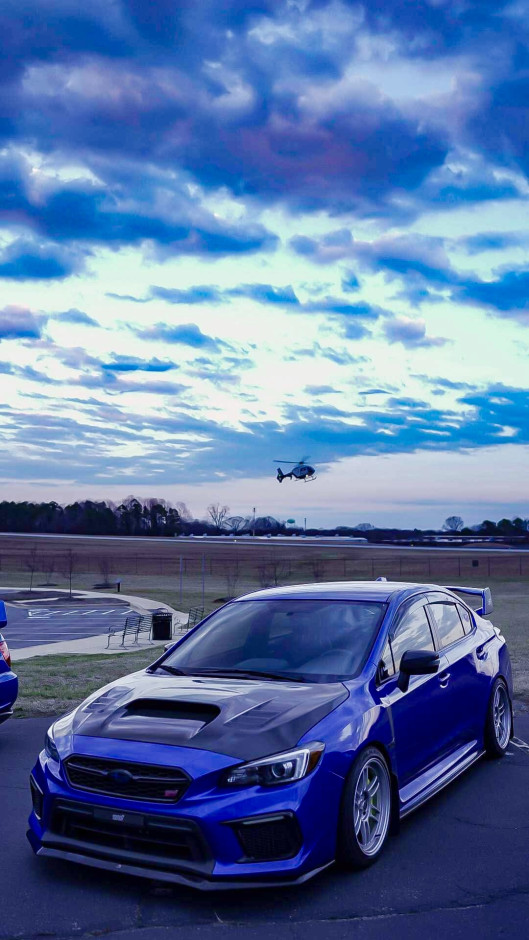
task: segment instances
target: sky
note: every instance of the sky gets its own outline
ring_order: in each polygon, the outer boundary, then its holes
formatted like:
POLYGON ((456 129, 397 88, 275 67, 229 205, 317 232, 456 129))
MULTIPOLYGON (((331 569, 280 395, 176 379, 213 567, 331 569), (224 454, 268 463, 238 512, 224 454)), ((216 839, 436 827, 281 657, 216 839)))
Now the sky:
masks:
POLYGON ((3 0, 0 9, 0 385, 0 499, 121 499, 130 494, 185 502, 198 518, 212 501, 228 504, 233 514, 269 514, 317 526, 369 522, 380 525, 437 526, 455 512, 468 524, 529 513, 529 230, 527 219, 529 184, 529 3, 494 0, 389 0, 375 4, 333 0, 155 0, 91 0, 3 0), (308 455, 318 474, 314 482, 276 481, 274 460, 297 460, 308 455))

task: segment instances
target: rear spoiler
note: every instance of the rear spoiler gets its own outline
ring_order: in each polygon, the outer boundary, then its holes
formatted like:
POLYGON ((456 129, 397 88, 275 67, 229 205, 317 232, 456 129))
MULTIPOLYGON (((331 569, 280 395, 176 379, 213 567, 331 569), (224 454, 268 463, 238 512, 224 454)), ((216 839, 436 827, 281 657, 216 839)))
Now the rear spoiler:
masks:
POLYGON ((493 603, 490 587, 480 588, 475 588, 459 586, 445 586, 447 590, 462 594, 477 596, 480 596, 482 600, 482 607, 476 610, 477 615, 486 616, 493 611, 493 603))

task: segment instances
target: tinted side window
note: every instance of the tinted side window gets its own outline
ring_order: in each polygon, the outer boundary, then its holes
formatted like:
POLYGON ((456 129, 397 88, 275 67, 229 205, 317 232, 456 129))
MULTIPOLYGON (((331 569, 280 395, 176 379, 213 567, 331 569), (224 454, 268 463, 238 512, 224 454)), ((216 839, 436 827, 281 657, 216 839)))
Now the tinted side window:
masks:
POLYGON ((471 616, 468 610, 462 606, 458 605, 457 609, 461 618, 465 635, 470 633, 472 631, 473 625, 471 616))
POLYGON ((395 668, 398 672, 400 668, 400 661, 403 653, 409 650, 428 650, 432 651, 435 649, 431 631, 424 607, 417 607, 406 614, 398 629, 391 643, 395 668))
POLYGON ((463 626, 455 604, 445 603, 434 603, 428 608, 434 617, 442 647, 448 646, 464 636, 463 626))

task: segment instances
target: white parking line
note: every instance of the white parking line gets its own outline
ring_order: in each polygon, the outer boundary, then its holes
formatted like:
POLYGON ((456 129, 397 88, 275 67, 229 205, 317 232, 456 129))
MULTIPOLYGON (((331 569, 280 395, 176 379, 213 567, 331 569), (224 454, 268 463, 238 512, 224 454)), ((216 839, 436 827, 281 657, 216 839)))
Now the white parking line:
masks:
POLYGON ((102 611, 96 607, 96 609, 64 611, 64 609, 42 608, 36 608, 27 611, 29 619, 33 621, 38 620, 47 620, 60 617, 62 618, 86 616, 90 615, 98 618, 111 615, 120 616, 126 616, 129 611, 117 608, 102 611))
POLYGON ((529 744, 528 744, 518 737, 514 736, 511 740, 511 744, 520 749, 529 752, 529 744))

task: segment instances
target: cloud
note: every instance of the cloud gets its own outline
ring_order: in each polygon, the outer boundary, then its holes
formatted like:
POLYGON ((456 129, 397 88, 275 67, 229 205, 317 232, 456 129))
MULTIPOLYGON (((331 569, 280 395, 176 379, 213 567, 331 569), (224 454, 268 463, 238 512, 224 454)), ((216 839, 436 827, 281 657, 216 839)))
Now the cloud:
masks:
POLYGON ((414 319, 403 316, 386 320, 383 327, 386 337, 390 343, 399 343, 409 349, 418 348, 439 347, 447 344, 450 340, 440 337, 428 337, 426 334, 426 325, 424 320, 420 319, 414 319))
POLYGON ((155 358, 149 361, 140 359, 135 357, 126 357, 116 355, 114 361, 106 363, 101 363, 101 369, 112 372, 166 372, 179 367, 176 364, 171 362, 163 362, 155 358))
POLYGON ((43 321, 43 317, 38 317, 26 308, 9 305, 0 310, 0 340, 5 339, 36 339, 40 338, 43 321))
POLYGON ((207 303, 217 304, 223 302, 224 298, 222 292, 217 288, 210 286, 197 286, 186 289, 165 288, 158 286, 151 286, 149 293, 150 298, 161 299, 173 304, 184 304, 191 305, 207 303))
POLYGON ((203 333, 197 325, 192 323, 173 326, 161 322, 145 329, 138 329, 134 331, 141 339, 163 342, 178 345, 182 345, 198 349, 209 349, 213 351, 218 351, 223 347, 229 346, 225 342, 219 339, 215 339, 203 333))
MULTIPOLYGON (((348 229, 339 229, 318 239, 297 238, 291 239, 291 246, 319 264, 330 264, 343 259, 354 258, 364 267, 373 273, 382 272, 389 281, 399 278, 404 285, 396 297, 404 298, 414 306, 420 306, 423 302, 436 303, 448 298, 460 303, 470 303, 496 311, 500 314, 524 319, 529 307, 529 274, 524 267, 517 270, 503 270, 497 278, 487 281, 454 268, 446 252, 447 239, 416 234, 384 236, 371 242, 356 241, 348 229)), ((502 249, 523 244, 526 240, 522 235, 514 233, 485 233, 453 241, 471 254, 490 249, 502 249)), ((388 324, 385 328, 389 339, 398 334, 400 327, 394 320, 393 326, 388 324)), ((406 327, 412 334, 417 327, 406 327)), ((442 344, 432 340, 429 345, 442 344)))
POLYGON ((526 247, 528 240, 527 234, 520 232, 499 232, 489 231, 469 236, 463 237, 458 240, 458 245, 464 249, 469 255, 473 255, 489 251, 502 251, 512 247, 526 247))
POLYGON ((306 385, 304 391, 308 394, 317 397, 324 395, 335 394, 339 394, 338 390, 328 385, 306 385))
POLYGON ((329 347, 322 346, 319 342, 315 342, 309 347, 295 347, 286 354, 285 361, 290 362, 294 362, 301 358, 307 358, 314 359, 315 357, 326 359, 338 365, 357 365, 361 363, 367 363, 368 359, 364 356, 356 356, 352 354, 345 348, 329 347))
POLYGON ((61 246, 51 244, 41 245, 28 239, 17 239, 5 248, 0 255, 0 278, 7 278, 17 280, 41 280, 62 279, 82 270, 84 266, 84 259, 79 254, 61 246))
POLYGON ((348 320, 343 323, 343 334, 346 339, 353 340, 360 340, 371 336, 373 334, 364 325, 354 321, 348 320))
POLYGON ((527 72, 527 62, 519 61, 518 70, 519 74, 511 74, 506 79, 507 70, 503 71, 502 79, 486 92, 480 114, 477 110, 469 117, 467 131, 478 148, 498 162, 510 168, 515 165, 527 176, 529 172, 529 156, 527 150, 527 103, 529 92, 529 78, 527 72))
MULTIPOLYGON (((333 314, 344 317, 356 317, 374 320, 386 312, 366 302, 352 303, 345 299, 331 295, 320 297, 314 300, 302 302, 291 285, 278 286, 264 283, 253 283, 222 289, 209 286, 198 286, 185 289, 174 289, 151 286, 149 293, 151 297, 164 300, 172 304, 214 304, 225 303, 232 299, 245 298, 261 305, 278 306, 290 312, 301 313, 333 314)), ((360 329, 356 332, 356 338, 366 333, 360 329)))
POLYGON ((488 281, 468 280, 456 293, 457 299, 489 308, 502 315, 520 318, 529 325, 528 315, 529 311, 529 272, 525 269, 506 271, 494 280, 488 281))
POLYGON ((360 283, 356 275, 352 272, 349 272, 343 276, 341 282, 341 288, 344 293, 349 293, 356 292, 360 287, 360 283))
MULTIPOLYGON (((183 227, 183 240, 171 233, 171 244, 215 252, 251 251, 248 225, 233 239, 226 240, 227 218, 215 233, 213 212, 205 229, 193 226, 184 202, 197 185, 208 191, 222 191, 251 206, 278 203, 292 211, 358 212, 377 216, 423 211, 428 200, 427 183, 446 166, 458 177, 449 160, 456 144, 497 154, 506 162, 510 150, 523 164, 523 123, 514 119, 525 102, 523 63, 515 45, 525 34, 523 8, 503 1, 463 4, 458 0, 385 3, 383 8, 333 0, 313 0, 300 4, 263 0, 246 4, 236 0, 225 5, 199 0, 191 6, 160 1, 147 15, 140 2, 105 4, 98 0, 85 12, 66 2, 28 0, 21 8, 9 3, 2 17, 4 94, 1 132, 7 139, 28 141, 42 153, 74 154, 74 165, 89 165, 109 195, 86 217, 91 237, 132 244, 145 237, 166 244, 162 189, 171 190, 172 223, 183 227), (421 71, 447 87, 443 74, 453 75, 453 88, 442 93, 421 88, 421 71), (149 178, 167 176, 156 201, 149 198, 149 178), (134 201, 136 210, 156 205, 156 213, 125 211, 134 201), (120 203, 116 219, 111 200, 120 203)), ((64 238, 68 221, 62 216, 56 227, 64 238)))
MULTIPOLYGON (((29 164, 23 160, 0 156, 0 217, 8 228, 14 223, 19 231, 21 226, 48 242, 42 247, 28 239, 18 240, 12 248, 6 250, 4 276, 33 277, 63 277, 80 269, 89 246, 103 245, 115 249, 128 245, 151 246, 160 262, 176 254, 216 257, 276 249, 278 238, 257 222, 230 222, 204 208, 197 197, 192 197, 184 185, 163 174, 142 180, 140 168, 123 179, 110 179, 105 186, 87 176, 67 183, 42 173, 32 180, 29 164)), ((101 175, 117 173, 100 165, 101 175)))
POLYGON ((445 250, 445 242, 444 238, 412 234, 383 236, 370 242, 354 239, 350 230, 343 228, 328 233, 319 239, 312 239, 305 237, 294 237, 290 243, 293 249, 320 264, 333 264, 340 260, 354 258, 365 268, 372 272, 382 271, 389 278, 397 277, 425 281, 438 287, 449 287, 459 282, 459 275, 452 267, 445 250))
POLYGON ((300 307, 300 302, 292 287, 289 285, 282 287, 278 287, 268 284, 244 284, 226 291, 226 294, 232 297, 244 297, 255 301, 262 304, 280 305, 290 307, 300 307))
POLYGON ((143 298, 128 294, 123 294, 112 292, 105 292, 105 296, 109 297, 109 298, 143 304, 149 302, 151 298, 149 297, 143 297, 143 298))
POLYGON ((68 323, 74 325, 82 325, 86 326, 99 327, 99 323, 85 312, 74 308, 69 309, 69 310, 59 313, 51 315, 50 319, 55 320, 53 321, 68 323))

